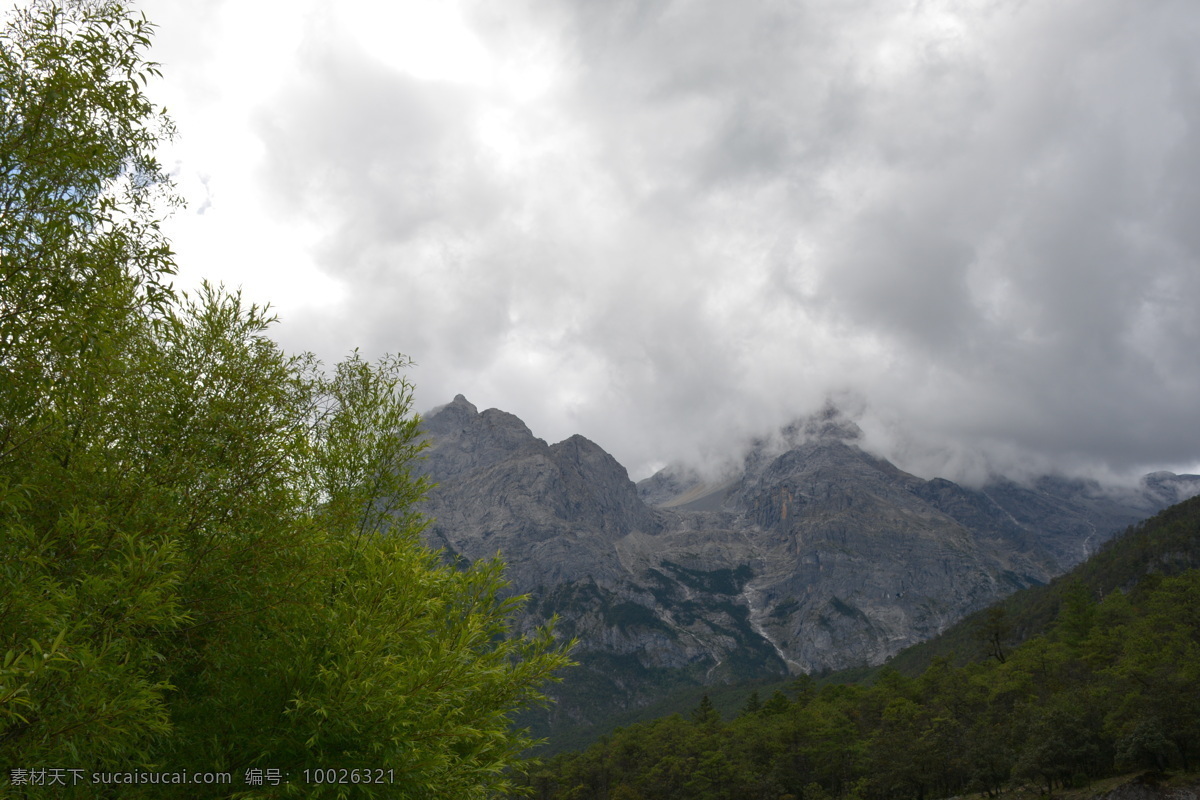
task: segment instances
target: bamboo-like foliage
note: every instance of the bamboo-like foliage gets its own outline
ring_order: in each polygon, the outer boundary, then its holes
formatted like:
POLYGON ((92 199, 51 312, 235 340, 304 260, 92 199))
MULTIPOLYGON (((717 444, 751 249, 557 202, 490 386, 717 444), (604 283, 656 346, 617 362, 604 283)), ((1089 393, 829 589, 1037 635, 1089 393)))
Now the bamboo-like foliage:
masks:
POLYGON ((174 202, 169 182, 153 159, 153 148, 172 128, 141 90, 158 69, 143 57, 154 28, 117 1, 36 4, 12 14, 0 38, 0 750, 4 796, 41 796, 25 770, 75 770, 60 796, 183 797, 485 797, 502 788, 528 739, 509 725, 512 712, 540 699, 538 688, 568 659, 548 629, 523 638, 509 632, 521 599, 506 599, 499 561, 456 571, 419 543, 423 521, 413 508, 427 487, 409 471, 422 446, 402 355, 370 363, 355 353, 327 371, 309 355, 288 356, 269 338, 270 312, 211 285, 190 298, 169 288, 175 258, 159 231, 158 216, 174 202), (99 786, 93 773, 228 771, 231 783, 99 786), (245 781, 270 770, 279 783, 245 781))

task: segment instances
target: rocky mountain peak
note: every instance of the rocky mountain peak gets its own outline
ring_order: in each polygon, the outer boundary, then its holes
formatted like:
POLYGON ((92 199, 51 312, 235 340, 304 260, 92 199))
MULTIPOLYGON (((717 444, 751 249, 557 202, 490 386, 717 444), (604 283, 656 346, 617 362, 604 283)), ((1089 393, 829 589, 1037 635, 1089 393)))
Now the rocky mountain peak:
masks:
POLYGON ((806 448, 809 452, 817 452, 820 448, 812 445, 845 445, 857 450, 857 443, 864 437, 861 428, 843 412, 828 402, 820 411, 807 416, 799 417, 770 436, 753 440, 744 461, 744 467, 746 475, 755 475, 778 457, 806 448))
POLYGON ((657 507, 696 511, 745 511, 753 502, 747 503, 748 496, 801 474, 814 474, 822 470, 836 482, 853 474, 860 479, 878 472, 900 473, 896 468, 865 453, 858 445, 863 435, 861 428, 833 404, 828 404, 817 413, 797 419, 769 436, 752 439, 742 460, 741 469, 715 479, 703 477, 699 471, 689 466, 673 464, 639 483, 638 490, 643 502, 657 507))
POLYGON ((551 446, 551 450, 557 454, 562 462, 572 464, 590 473, 605 473, 628 480, 628 474, 624 467, 598 445, 580 434, 575 434, 567 439, 551 446))
POLYGON ((501 554, 513 592, 531 596, 523 627, 558 614, 562 635, 580 638, 579 668, 557 692, 557 713, 584 723, 601 705, 614 708, 644 705, 669 687, 880 662, 906 645, 936 634, 958 618, 1015 589, 1049 580, 1083 558, 1113 533, 1200 485, 1200 476, 1148 475, 1141 488, 1116 494, 1092 482, 1047 477, 1025 484, 997 480, 975 490, 941 479, 923 480, 861 450, 862 430, 832 404, 752 445, 739 472, 709 479, 686 467, 668 468, 635 487, 624 468, 598 444, 578 434, 550 446, 517 417, 494 408, 482 412, 460 395, 422 419, 430 445, 418 467, 437 484, 425 501, 428 543, 469 561, 501 554))
POLYGON ((424 422, 427 429, 436 419, 438 427, 447 428, 466 425, 478 415, 477 407, 468 401, 463 394, 457 394, 452 402, 433 409, 424 416, 424 422))
POLYGON ((828 401, 821 410, 809 416, 795 421, 784 428, 785 438, 793 448, 806 441, 817 440, 856 442, 863 437, 862 429, 840 409, 828 401))
POLYGON ((639 498, 636 487, 630 480, 626 469, 601 447, 581 435, 577 434, 549 447, 550 452, 572 490, 571 496, 588 499, 575 505, 575 513, 587 517, 589 522, 600 530, 619 532, 623 535, 633 530, 654 530, 657 526, 652 515, 639 498))
POLYGON ((432 474, 447 475, 459 475, 491 466, 504 461, 519 452, 529 453, 545 450, 545 442, 534 437, 528 427, 516 416, 496 409, 489 409, 481 413, 460 393, 452 402, 434 409, 422 417, 422 429, 432 445, 426 452, 426 471, 432 474))
POLYGON ((1144 476, 1141 481, 1141 488, 1144 493, 1152 497, 1156 504, 1163 505, 1175 504, 1200 493, 1200 475, 1180 475, 1167 471, 1157 471, 1144 476))

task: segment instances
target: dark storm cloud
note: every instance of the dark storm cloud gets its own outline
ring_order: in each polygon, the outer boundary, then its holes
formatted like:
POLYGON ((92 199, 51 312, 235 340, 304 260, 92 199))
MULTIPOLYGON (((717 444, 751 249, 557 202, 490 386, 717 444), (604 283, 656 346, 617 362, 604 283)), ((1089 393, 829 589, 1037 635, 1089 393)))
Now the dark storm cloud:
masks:
MULTIPOLYGON (((514 101, 494 86, 416 81, 333 43, 318 47, 287 91, 264 108, 260 121, 280 205, 322 227, 322 268, 349 283, 350 297, 336 312, 342 336, 372 352, 399 349, 417 358, 420 400, 430 407, 461 391, 480 406, 504 406, 549 440, 582 431, 638 473, 664 460, 711 458, 836 396, 858 398, 873 445, 922 471, 972 475, 1015 464, 1124 470, 1200 463, 1200 237, 1199 10, 1187 3, 1090 2, 1052 4, 978 3, 729 4, 716 2, 480 4, 470 18, 499 64, 535 48, 554 76, 535 101, 514 101)), ((309 333, 332 330, 327 318, 298 320, 309 333)))

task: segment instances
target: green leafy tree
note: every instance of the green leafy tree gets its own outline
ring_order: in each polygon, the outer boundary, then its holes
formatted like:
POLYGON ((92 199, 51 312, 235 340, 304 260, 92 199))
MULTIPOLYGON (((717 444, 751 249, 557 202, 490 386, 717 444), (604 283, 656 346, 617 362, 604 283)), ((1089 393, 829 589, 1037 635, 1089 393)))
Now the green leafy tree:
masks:
POLYGON ((0 460, 30 446, 65 417, 83 427, 89 409, 81 404, 107 380, 111 350, 133 331, 128 311, 160 309, 168 296, 162 280, 174 271, 170 249, 158 230, 157 210, 174 202, 171 186, 153 156, 156 143, 172 134, 170 122, 141 94, 141 87, 158 69, 139 55, 149 41, 151 25, 111 2, 65 8, 38 2, 27 9, 14 9, 0 37, 0 278, 4 300, 0 312, 0 369, 6 383, 0 414, 0 460))
POLYGON ((1187 770, 1195 764, 1200 750, 1200 700, 1195 689, 1200 683, 1200 586, 1200 570, 1192 570, 1181 575, 1156 581, 1144 604, 1143 613, 1129 625, 1123 651, 1113 671, 1125 680, 1121 709, 1131 722, 1119 726, 1128 729, 1124 735, 1146 741, 1149 733, 1138 736, 1133 726, 1154 720, 1170 741, 1170 752, 1178 754, 1180 766, 1187 770))
POLYGON ((1093 702, 1081 692, 1061 692, 1046 706, 1031 712, 1030 723, 1025 732, 1024 745, 1014 768, 1017 777, 1044 781, 1048 792, 1052 792, 1056 784, 1065 787, 1096 777, 1107 765, 1107 744, 1102 735, 1099 711, 1093 702))
POLYGON ((1063 605, 1059 613, 1055 629, 1060 639, 1074 648, 1080 648, 1093 629, 1097 616, 1097 608, 1090 589, 1081 581, 1075 580, 1066 587, 1063 598, 1063 605))
MULTIPOLYGON (((368 363, 356 353, 327 372, 310 355, 288 356, 269 338, 270 313, 208 285, 195 298, 179 297, 168 287, 174 258, 159 230, 157 217, 175 201, 152 151, 171 126, 141 93, 157 68, 143 57, 153 26, 117 1, 41 3, 12 12, 0 40, 0 605, 0 763, 88 770, 231 770, 234 786, 176 786, 178 796, 275 796, 484 797, 504 788, 528 737, 510 726, 511 713, 539 699, 538 688, 568 660, 548 628, 518 637, 510 629, 522 599, 508 597, 498 561, 453 570, 419 543, 422 520, 412 509, 427 487, 409 471, 422 446, 403 356, 368 363), (384 781, 346 785, 312 782, 312 769, 371 770, 384 781), (263 788, 241 782, 248 768, 280 769, 292 782, 263 788)), ((172 796, 170 787, 125 786, 121 797, 172 796)))
POLYGON ((923 741, 923 732, 929 723, 924 710, 917 703, 904 697, 893 697, 884 710, 880 725, 871 741, 871 773, 875 791, 878 795, 886 797, 908 797, 925 798, 930 778, 928 761, 932 755, 923 741))
POLYGON ((1144 719, 1137 722, 1128 733, 1117 742, 1116 751, 1117 766, 1127 769, 1145 769, 1163 772, 1176 760, 1177 750, 1157 719, 1144 719))
POLYGON ((64 8, 37 4, 12 11, 0 38, 0 546, 4 588, 0 616, 0 651, 6 652, 6 692, 0 692, 0 748, 37 761, 73 749, 76 760, 127 756, 170 729, 164 698, 170 682, 161 669, 149 667, 158 653, 150 634, 177 629, 188 617, 178 594, 183 552, 159 520, 155 497, 127 479, 132 456, 109 449, 116 432, 113 414, 129 385, 130 363, 123 355, 139 345, 162 318, 168 292, 161 281, 174 269, 154 216, 155 200, 170 199, 170 187, 153 158, 153 145, 171 130, 138 89, 156 68, 136 55, 148 40, 149 25, 109 3, 64 8))

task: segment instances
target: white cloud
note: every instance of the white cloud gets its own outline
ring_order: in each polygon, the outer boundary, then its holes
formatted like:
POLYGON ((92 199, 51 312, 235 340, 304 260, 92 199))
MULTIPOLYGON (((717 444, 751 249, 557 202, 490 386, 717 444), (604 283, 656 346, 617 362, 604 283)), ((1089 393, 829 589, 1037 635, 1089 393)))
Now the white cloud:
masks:
POLYGON ((161 26, 156 53, 167 75, 160 96, 174 110, 184 137, 170 155, 193 205, 171 228, 188 275, 216 275, 278 305, 284 343, 334 359, 353 346, 413 355, 419 401, 431 407, 463 391, 475 404, 510 409, 548 440, 580 431, 611 451, 637 475, 675 457, 710 458, 845 391, 863 399, 876 444, 927 473, 976 474, 992 461, 1122 471, 1200 463, 1200 321, 1199 148, 1200 10, 1183 1, 1140 6, 1117 0, 1039 4, 981 2, 809 4, 475 2, 179 4, 146 0, 141 5, 161 26))

